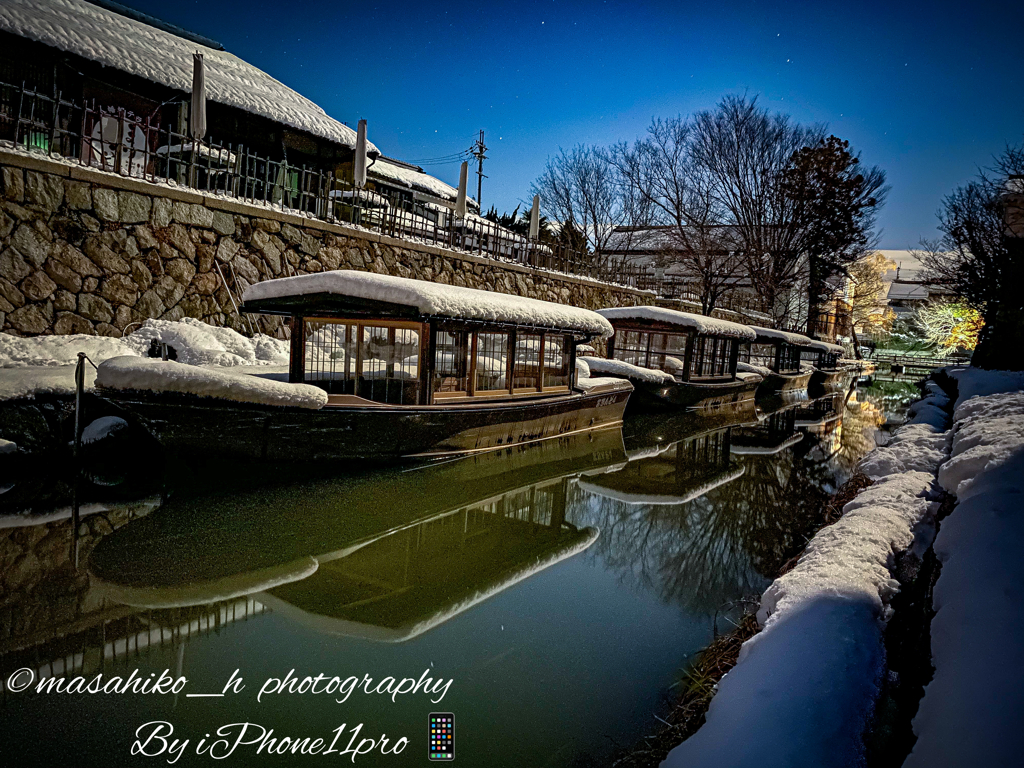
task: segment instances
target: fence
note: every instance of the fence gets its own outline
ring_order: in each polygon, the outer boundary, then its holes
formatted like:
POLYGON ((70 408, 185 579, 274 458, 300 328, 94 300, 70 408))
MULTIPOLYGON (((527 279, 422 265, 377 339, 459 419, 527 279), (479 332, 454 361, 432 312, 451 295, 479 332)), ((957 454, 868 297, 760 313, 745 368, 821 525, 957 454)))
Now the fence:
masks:
POLYGON ((241 144, 221 144, 209 139, 198 142, 148 116, 139 116, 125 109, 75 103, 58 94, 48 95, 27 87, 0 83, 0 138, 18 146, 130 178, 184 187, 257 205, 301 213, 325 221, 349 224, 397 238, 417 241, 509 262, 638 288, 648 280, 649 269, 623 260, 611 260, 561 245, 528 239, 473 213, 458 218, 447 206, 432 202, 418 202, 387 190, 378 192, 358 187, 331 171, 292 164, 256 154, 241 144))

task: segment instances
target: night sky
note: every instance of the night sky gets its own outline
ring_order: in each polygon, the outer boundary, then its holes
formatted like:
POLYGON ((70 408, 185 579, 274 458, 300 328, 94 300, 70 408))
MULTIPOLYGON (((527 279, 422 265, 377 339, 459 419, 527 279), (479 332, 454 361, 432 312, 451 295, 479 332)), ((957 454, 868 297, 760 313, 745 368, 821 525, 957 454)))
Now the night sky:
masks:
MULTIPOLYGON (((549 155, 578 143, 606 144, 639 136, 654 116, 673 116, 710 108, 726 93, 758 94, 762 103, 804 122, 821 122, 886 171, 893 190, 880 218, 882 248, 903 249, 936 235, 935 214, 942 196, 969 178, 1006 145, 1024 139, 1024 74, 1021 6, 1019 2, 844 3, 606 2, 290 2, 255 0, 120 0, 133 7, 212 38, 321 105, 330 115, 351 125, 366 117, 371 138, 385 154, 414 162, 451 155, 468 148, 482 127, 490 149, 483 192, 483 205, 509 211, 524 199, 549 155)), ((422 165, 431 173, 456 185, 459 165, 422 165)))

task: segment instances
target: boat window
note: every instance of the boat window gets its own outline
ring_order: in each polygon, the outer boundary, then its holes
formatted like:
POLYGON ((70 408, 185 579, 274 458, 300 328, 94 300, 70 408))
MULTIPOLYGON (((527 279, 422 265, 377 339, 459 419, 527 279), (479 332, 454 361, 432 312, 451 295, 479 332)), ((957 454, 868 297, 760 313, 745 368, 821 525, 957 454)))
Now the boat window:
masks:
POLYGON ((750 345, 749 359, 746 361, 751 364, 768 368, 774 370, 776 366, 776 345, 772 343, 754 343, 750 345))
POLYGON ((477 351, 475 389, 476 392, 503 390, 508 388, 506 376, 508 359, 508 351, 509 337, 507 333, 477 333, 477 351))
POLYGON ((540 367, 540 353, 542 334, 517 333, 515 341, 515 353, 513 371, 513 389, 524 389, 528 388, 537 389, 539 385, 540 367))
POLYGON ((419 399, 419 334, 413 329, 381 326, 363 325, 360 352, 361 370, 357 395, 377 402, 396 404, 416 404, 419 399))
POLYGON ((656 333, 650 335, 650 352, 646 367, 657 369, 667 372, 677 377, 683 377, 685 369, 685 353, 687 336, 684 334, 656 333))
POLYGON ((730 363, 733 348, 736 342, 735 340, 712 337, 697 337, 695 340, 693 360, 691 368, 691 378, 717 378, 726 377, 731 374, 730 363))
POLYGON ((543 387, 567 386, 570 384, 570 345, 572 341, 571 337, 547 334, 545 338, 544 351, 544 374, 543 387))
POLYGON ((356 369, 356 343, 357 326, 352 324, 315 320, 306 320, 305 325, 305 341, 304 380, 321 388, 332 394, 354 394, 358 373, 356 369))
POLYGON ((649 341, 649 333, 629 330, 616 333, 614 348, 614 358, 631 364, 646 367, 649 341))
POLYGON ((451 331, 437 330, 435 334, 435 346, 433 391, 442 393, 453 392, 466 393, 468 389, 469 333, 462 331, 451 331))
POLYGON ((793 345, 787 344, 783 344, 780 352, 779 365, 779 371, 785 373, 790 373, 799 371, 800 365, 800 348, 793 345))

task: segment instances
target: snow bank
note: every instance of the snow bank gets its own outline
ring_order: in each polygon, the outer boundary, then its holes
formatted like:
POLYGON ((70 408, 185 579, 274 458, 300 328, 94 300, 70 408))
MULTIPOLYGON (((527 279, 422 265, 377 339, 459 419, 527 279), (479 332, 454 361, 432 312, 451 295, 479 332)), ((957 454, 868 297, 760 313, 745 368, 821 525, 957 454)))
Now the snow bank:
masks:
POLYGON ((406 278, 349 270, 337 270, 264 281, 248 287, 243 294, 243 302, 325 293, 412 307, 422 315, 515 324, 576 331, 603 337, 612 336, 612 326, 600 315, 589 310, 530 298, 406 278))
POLYGON ((778 766, 784 768, 857 765, 862 763, 861 735, 873 708, 884 663, 882 629, 889 602, 900 586, 889 574, 892 555, 913 545, 916 526, 937 511, 935 473, 944 455, 945 437, 928 424, 915 424, 900 429, 884 461, 877 460, 873 451, 862 464, 873 471, 876 482, 846 505, 840 521, 817 532, 792 570, 775 581, 763 595, 757 617, 763 631, 743 644, 736 667, 723 678, 709 709, 705 725, 692 737, 671 752, 663 765, 672 768, 733 765, 778 766))
POLYGON ((107 359, 123 356, 146 356, 153 340, 173 347, 180 362, 196 365, 236 366, 241 365, 286 365, 290 354, 288 342, 262 335, 250 339, 229 328, 212 326, 194 318, 184 318, 178 321, 148 320, 131 334, 123 338, 82 335, 19 337, 0 333, 0 368, 75 365, 78 352, 84 352, 97 364, 107 359))
POLYGON ((936 613, 931 625, 931 645, 935 674, 927 688, 912 726, 918 739, 904 766, 911 768, 940 765, 1011 765, 1019 763, 1019 730, 1024 717, 1024 665, 1019 651, 1024 633, 1024 614, 1020 609, 1024 572, 1024 435, 1024 392, 991 393, 1000 386, 1019 391, 1024 376, 1016 373, 969 370, 957 372, 960 388, 950 459, 938 474, 943 487, 958 495, 958 505, 942 523, 933 547, 942 567, 932 598, 936 613))
POLYGON ((327 403, 326 391, 311 385, 287 383, 249 375, 155 359, 132 357, 117 357, 100 364, 96 379, 96 386, 119 390, 142 390, 158 392, 174 392, 255 404, 319 409, 327 403))
MULTIPOLYGON (((206 93, 209 100, 235 107, 349 147, 355 148, 356 134, 354 130, 331 117, 319 106, 256 67, 225 51, 214 49, 80 0, 5 0, 0 6, 0 30, 78 55, 101 64, 169 87, 179 92, 192 93, 193 53, 198 52, 204 55, 206 93)), ((368 152, 377 152, 377 148, 368 142, 368 152)))
POLYGON ((992 394, 1024 391, 1024 372, 1012 371, 992 371, 970 367, 966 368, 945 368, 945 373, 958 381, 958 394, 957 407, 970 398, 992 394))
POLYGON ((586 363, 592 373, 609 376, 624 378, 657 385, 670 385, 675 383, 674 377, 663 371, 636 366, 623 361, 595 357, 587 359, 586 363))
POLYGON ((655 306, 637 306, 633 307, 610 308, 598 310, 599 314, 610 320, 641 320, 665 323, 683 328, 696 330, 698 334, 730 337, 753 342, 756 337, 755 331, 748 326, 702 315, 692 314, 655 306))

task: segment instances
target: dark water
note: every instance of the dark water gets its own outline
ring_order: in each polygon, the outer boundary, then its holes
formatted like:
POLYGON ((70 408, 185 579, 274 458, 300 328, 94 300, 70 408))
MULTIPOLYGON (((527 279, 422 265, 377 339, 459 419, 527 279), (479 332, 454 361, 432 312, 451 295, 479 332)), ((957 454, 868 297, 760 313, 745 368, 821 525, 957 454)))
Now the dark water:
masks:
POLYGON ((257 745, 238 746, 225 763, 303 765, 354 758, 344 752, 356 727, 363 724, 352 744, 373 751, 355 758, 359 765, 428 764, 427 729, 430 712, 454 712, 456 760, 474 766, 601 766, 654 727, 690 657, 723 629, 804 543, 821 503, 849 476, 888 415, 857 391, 817 400, 767 403, 765 408, 632 420, 619 429, 421 468, 354 471, 327 477, 249 467, 173 465, 166 476, 160 460, 141 451, 97 453, 86 488, 78 571, 70 561, 69 480, 56 462, 7 470, 0 500, 0 665, 5 684, 12 674, 47 676, 184 676, 188 682, 178 695, 0 693, 0 749, 7 764, 96 766, 165 764, 176 755, 132 755, 137 728, 159 721, 188 743, 175 765, 212 764, 209 754, 196 755, 197 743, 227 725, 232 743, 246 721, 274 731, 271 738, 324 739, 320 755, 256 754, 257 745), (290 673, 299 680, 322 675, 319 690, 335 685, 334 693, 258 693, 268 679, 284 679, 290 673), (220 697, 186 696, 221 692, 237 669, 245 689, 220 697), (402 736, 409 741, 399 754, 380 755, 382 734, 390 753, 402 736))

